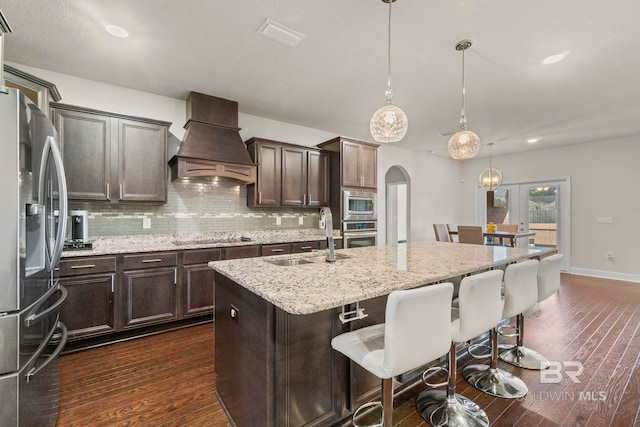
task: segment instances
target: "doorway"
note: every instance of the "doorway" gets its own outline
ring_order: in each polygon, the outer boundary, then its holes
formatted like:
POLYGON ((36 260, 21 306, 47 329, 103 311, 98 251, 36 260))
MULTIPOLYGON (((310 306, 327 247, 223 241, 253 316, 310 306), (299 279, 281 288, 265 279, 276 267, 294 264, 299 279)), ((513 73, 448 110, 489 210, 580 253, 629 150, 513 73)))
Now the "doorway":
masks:
POLYGON ((410 179, 408 174, 404 168, 395 164, 385 173, 386 203, 386 231, 385 236, 387 244, 392 244, 403 243, 407 241, 410 228, 410 179))
POLYGON ((528 238, 518 238, 517 246, 523 248, 534 246, 540 246, 557 248, 559 253, 564 253, 563 270, 570 271, 570 178, 566 178, 532 181, 504 184, 494 191, 492 196, 482 188, 478 186, 478 219, 485 224, 489 222, 511 224, 518 224, 518 231, 536 233, 528 238))

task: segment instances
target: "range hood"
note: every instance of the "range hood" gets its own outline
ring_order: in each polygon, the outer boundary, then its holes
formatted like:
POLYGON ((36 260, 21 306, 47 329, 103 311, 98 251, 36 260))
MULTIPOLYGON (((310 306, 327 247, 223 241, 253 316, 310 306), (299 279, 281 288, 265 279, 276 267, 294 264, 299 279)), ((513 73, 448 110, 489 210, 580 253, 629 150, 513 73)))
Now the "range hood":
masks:
POLYGON ((247 184, 256 182, 257 166, 251 159, 246 147, 239 134, 238 121, 238 103, 236 102, 191 91, 187 99, 187 122, 184 127, 186 131, 184 138, 176 155, 171 158, 169 162, 172 180, 180 178, 232 178, 247 184))

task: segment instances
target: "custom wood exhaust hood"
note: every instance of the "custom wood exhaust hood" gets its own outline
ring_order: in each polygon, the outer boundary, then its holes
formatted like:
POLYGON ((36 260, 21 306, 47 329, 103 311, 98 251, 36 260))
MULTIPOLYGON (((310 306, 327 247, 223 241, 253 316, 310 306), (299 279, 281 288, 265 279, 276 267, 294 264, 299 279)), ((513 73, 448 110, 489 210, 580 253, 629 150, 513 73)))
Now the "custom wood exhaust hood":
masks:
POLYGON ((171 158, 169 162, 172 180, 178 179, 201 178, 232 178, 247 184, 255 182, 257 173, 257 166, 251 159, 246 147, 239 134, 238 121, 238 102, 232 101, 195 92, 191 92, 187 99, 187 122, 184 127, 186 131, 184 138, 176 155, 171 158))

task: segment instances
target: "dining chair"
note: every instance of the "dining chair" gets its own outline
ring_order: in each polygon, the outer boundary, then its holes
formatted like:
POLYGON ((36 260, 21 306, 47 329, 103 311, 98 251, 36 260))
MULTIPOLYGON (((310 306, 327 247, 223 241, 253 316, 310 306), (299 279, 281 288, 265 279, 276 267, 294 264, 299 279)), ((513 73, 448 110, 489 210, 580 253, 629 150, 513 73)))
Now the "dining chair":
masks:
POLYGON ((458 229, 458 242, 461 243, 475 244, 484 245, 484 238, 483 231, 481 226, 463 226, 461 225, 457 227, 458 229))
POLYGON ((446 242, 450 242, 452 241, 449 232, 448 228, 446 224, 433 224, 434 232, 436 240, 437 241, 446 242))
MULTIPOLYGON (((516 224, 496 224, 496 231, 503 231, 513 233, 517 233, 518 229, 518 225, 516 224)), ((515 245, 514 239, 510 238, 505 238, 502 240, 509 239, 509 243, 511 247, 515 245)))

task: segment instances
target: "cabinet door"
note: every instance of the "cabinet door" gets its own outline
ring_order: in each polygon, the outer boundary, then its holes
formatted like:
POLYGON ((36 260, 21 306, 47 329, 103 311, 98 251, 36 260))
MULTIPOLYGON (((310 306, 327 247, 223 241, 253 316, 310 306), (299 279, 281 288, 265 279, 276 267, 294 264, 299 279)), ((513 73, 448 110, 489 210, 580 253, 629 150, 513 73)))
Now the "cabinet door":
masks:
POLYGON ((184 266, 184 283, 185 287, 184 291, 183 310, 184 317, 196 316, 210 313, 213 311, 214 291, 214 271, 205 264, 189 265, 184 266))
POLYGON ((177 269, 170 267, 157 268, 131 271, 127 271, 123 273, 124 290, 123 323, 125 328, 128 328, 177 319, 176 289, 177 269))
POLYGON ((310 150, 307 156, 307 194, 306 201, 307 206, 319 207, 328 205, 329 201, 329 154, 310 150))
POLYGON ((119 200, 126 201, 166 202, 166 152, 167 128, 164 126, 123 119, 118 119, 118 126, 119 154, 118 152, 119 200))
POLYGON ((258 177, 257 178, 257 200, 255 203, 256 206, 278 206, 280 202, 281 172, 281 147, 275 145, 264 143, 260 143, 257 147, 258 177))
POLYGON ((262 245, 261 250, 261 256, 269 256, 274 255, 291 254, 291 244, 287 243, 283 243, 281 244, 274 244, 262 245))
POLYGON ((67 299, 60 309, 60 319, 68 329, 68 335, 70 340, 109 333, 114 331, 114 273, 109 274, 83 275, 72 277, 60 277, 60 284, 64 285, 68 292, 67 299))
POLYGON ((302 206, 306 205, 307 199, 306 191, 307 187, 307 149, 284 146, 282 148, 282 184, 281 205, 286 206, 302 206))
POLYGON ((366 145, 361 145, 361 161, 362 187, 377 188, 377 149, 378 148, 366 145))
POLYGON ((61 147, 67 181, 68 198, 72 200, 88 200, 103 201, 110 200, 108 192, 109 192, 111 164, 111 139, 110 118, 95 114, 55 109, 53 113, 55 126, 59 133, 61 147))
POLYGON ((347 141, 342 141, 342 148, 341 158, 342 166, 342 185, 344 186, 361 187, 360 157, 360 144, 347 141))

